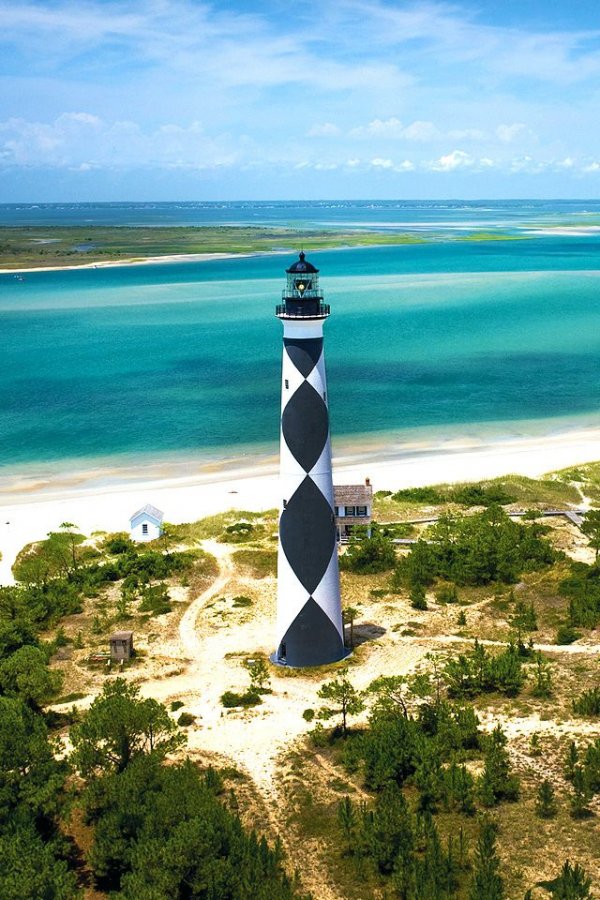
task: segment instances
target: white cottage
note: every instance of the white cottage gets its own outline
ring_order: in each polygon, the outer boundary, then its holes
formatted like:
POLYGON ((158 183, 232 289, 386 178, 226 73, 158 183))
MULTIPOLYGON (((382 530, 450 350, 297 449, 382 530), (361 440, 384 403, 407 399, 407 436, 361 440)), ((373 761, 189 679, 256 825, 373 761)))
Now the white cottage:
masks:
POLYGON ((368 537, 371 533, 373 493, 370 479, 366 477, 364 485, 334 485, 334 513, 338 542, 343 543, 348 541, 356 525, 366 526, 368 537))
POLYGON ((150 504, 147 504, 132 515, 130 519, 130 535, 132 540, 138 542, 148 542, 160 537, 163 531, 163 520, 164 516, 163 512, 150 504))

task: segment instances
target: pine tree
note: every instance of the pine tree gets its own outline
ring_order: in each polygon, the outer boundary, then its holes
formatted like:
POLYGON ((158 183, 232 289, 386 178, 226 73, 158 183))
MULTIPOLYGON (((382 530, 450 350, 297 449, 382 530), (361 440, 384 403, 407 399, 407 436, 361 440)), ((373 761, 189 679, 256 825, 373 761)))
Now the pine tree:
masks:
POLYGON ((548 779, 544 779, 540 784, 537 791, 536 802, 536 815, 541 818, 547 819, 554 818, 557 810, 556 806, 554 789, 551 783, 548 779))
POLYGON ((426 599, 425 588, 420 584, 415 584, 410 591, 410 597, 411 605, 414 609, 421 610, 425 610, 428 608, 426 599))
POLYGON ((353 804, 350 797, 347 795, 338 803, 338 820, 347 844, 347 854, 352 855, 354 849, 357 820, 353 804))
POLYGON ((359 692, 353 686, 347 678, 347 668, 340 672, 339 677, 330 682, 323 684, 317 693, 319 697, 333 702, 333 706, 325 707, 319 711, 319 718, 328 719, 340 714, 342 718, 341 724, 343 737, 347 736, 347 715, 356 715, 364 709, 364 703, 359 692))
POLYGON ((595 550, 595 558, 597 562, 600 549, 600 509, 590 510, 586 513, 580 530, 588 537, 589 546, 595 550))
POLYGON ((535 655, 535 670, 534 674, 535 680, 535 684, 533 690, 534 695, 541 698, 549 698, 552 694, 552 677, 550 668, 548 664, 541 653, 538 651, 535 655))
POLYGON ((577 746, 574 741, 570 741, 565 759, 564 776, 566 780, 572 782, 579 757, 577 746))
POLYGON ((591 897, 590 891, 591 883, 591 878, 588 878, 584 869, 577 863, 572 867, 570 861, 566 860, 564 864, 560 875, 551 881, 542 882, 539 884, 551 893, 551 897, 557 900, 586 900, 591 897))
POLYGON ((518 798, 520 788, 519 779, 511 773, 509 755, 506 749, 507 740, 501 728, 498 725, 487 739, 484 757, 484 771, 480 783, 480 795, 483 803, 487 806, 495 805, 502 800, 514 801, 518 798))
POLYGON ((406 864, 412 853, 414 842, 414 835, 411 815, 406 801, 400 789, 394 784, 389 784, 377 797, 375 808, 371 818, 372 826, 370 830, 370 853, 380 872, 388 874, 393 871, 399 858, 406 864))
POLYGON ((499 861, 496 852, 495 840, 496 826, 488 818, 482 822, 475 854, 475 871, 468 900, 505 900, 503 880, 498 873, 499 861))
POLYGON ((575 819, 586 818, 591 814, 588 805, 591 798, 591 793, 588 780, 586 773, 583 767, 578 765, 574 769, 572 781, 573 792, 570 799, 571 805, 571 816, 575 819))

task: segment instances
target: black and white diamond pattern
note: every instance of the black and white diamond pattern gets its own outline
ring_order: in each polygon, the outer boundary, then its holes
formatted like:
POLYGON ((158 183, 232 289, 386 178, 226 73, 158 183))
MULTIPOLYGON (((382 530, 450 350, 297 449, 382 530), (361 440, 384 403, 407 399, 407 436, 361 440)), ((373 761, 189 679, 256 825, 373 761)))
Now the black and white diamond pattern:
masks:
POLYGON ((285 322, 282 382, 281 451, 281 482, 284 502, 279 527, 277 658, 293 667, 325 664, 341 659, 345 654, 342 623, 336 536, 333 508, 333 493, 326 384, 323 350, 322 323, 318 326, 319 336, 315 336, 315 322, 311 326, 310 336, 304 324, 285 322))

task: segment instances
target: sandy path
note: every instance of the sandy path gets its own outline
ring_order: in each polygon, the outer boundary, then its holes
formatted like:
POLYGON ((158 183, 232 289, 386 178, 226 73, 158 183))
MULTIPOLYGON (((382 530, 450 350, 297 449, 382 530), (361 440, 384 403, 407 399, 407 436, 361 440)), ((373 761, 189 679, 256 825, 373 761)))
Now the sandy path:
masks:
MULTIPOLYGON (((600 653, 600 644, 581 644, 576 643, 567 645, 547 644, 534 644, 532 648, 536 651, 541 651, 551 653, 564 653, 572 655, 582 654, 595 655, 600 653)), ((476 639, 467 637, 452 635, 436 635, 434 636, 420 636, 411 640, 411 643, 415 641, 430 644, 435 643, 445 645, 451 645, 459 643, 463 643, 473 645, 476 639)), ((488 639, 477 639, 479 644, 486 646, 493 646, 506 647, 508 642, 488 639)))
POLYGON ((192 659, 198 659, 202 653, 202 643, 198 637, 196 629, 196 622, 201 608, 211 599, 223 593, 234 573, 234 569, 231 559, 231 552, 226 546, 214 540, 205 540, 202 548, 217 558, 220 568, 220 574, 216 581, 204 592, 198 597, 194 599, 182 617, 179 626, 179 637, 185 656, 192 659))

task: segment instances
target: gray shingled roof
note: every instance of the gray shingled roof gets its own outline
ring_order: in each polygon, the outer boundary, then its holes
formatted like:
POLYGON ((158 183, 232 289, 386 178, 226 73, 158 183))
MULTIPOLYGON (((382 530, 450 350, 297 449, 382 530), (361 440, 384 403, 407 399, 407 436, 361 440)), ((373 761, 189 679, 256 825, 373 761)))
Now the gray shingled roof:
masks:
POLYGON ((136 518, 141 515, 145 515, 155 519, 162 523, 164 517, 164 513, 162 511, 150 504, 147 504, 141 508, 137 511, 130 517, 130 521, 132 521, 136 518))
POLYGON ((356 485, 334 485, 334 501, 336 506, 369 506, 372 504, 373 490, 371 485, 360 484, 356 485))

